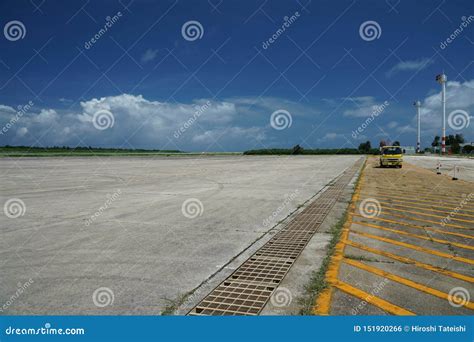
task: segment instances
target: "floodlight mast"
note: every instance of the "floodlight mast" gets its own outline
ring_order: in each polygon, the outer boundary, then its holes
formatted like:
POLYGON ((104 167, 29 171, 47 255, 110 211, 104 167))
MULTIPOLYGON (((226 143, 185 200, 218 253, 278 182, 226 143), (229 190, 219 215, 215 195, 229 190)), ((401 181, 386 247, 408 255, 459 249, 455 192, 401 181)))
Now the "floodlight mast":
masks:
POLYGON ((417 109, 417 121, 418 125, 417 130, 417 145, 416 152, 419 153, 421 152, 420 146, 420 142, 421 124, 421 109, 420 111, 421 106, 421 102, 418 100, 414 102, 414 105, 417 109))
POLYGON ((442 96, 441 100, 442 104, 442 152, 443 156, 446 152, 446 127, 445 123, 446 117, 446 87, 447 77, 444 73, 436 76, 436 81, 442 85, 442 96))

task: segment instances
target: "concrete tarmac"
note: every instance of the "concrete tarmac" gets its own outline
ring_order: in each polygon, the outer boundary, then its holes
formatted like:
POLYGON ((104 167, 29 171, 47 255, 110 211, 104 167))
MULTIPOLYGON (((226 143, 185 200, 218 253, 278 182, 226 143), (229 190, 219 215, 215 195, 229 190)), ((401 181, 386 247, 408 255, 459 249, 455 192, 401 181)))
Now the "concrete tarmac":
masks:
POLYGON ((360 156, 297 156, 287 157, 241 156, 211 157, 187 157, 34 158, 2 159, 0 163, 0 202, 4 210, 0 218, 0 314, 102 314, 156 315, 174 305, 183 296, 217 273, 226 271, 225 266, 284 218, 357 160, 360 156))

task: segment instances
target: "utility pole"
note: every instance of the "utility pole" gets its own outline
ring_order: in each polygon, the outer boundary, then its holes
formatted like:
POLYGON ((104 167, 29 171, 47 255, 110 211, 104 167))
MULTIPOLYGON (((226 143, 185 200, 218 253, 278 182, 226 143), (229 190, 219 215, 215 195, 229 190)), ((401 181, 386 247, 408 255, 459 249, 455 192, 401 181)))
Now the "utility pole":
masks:
POLYGON ((419 153, 421 152, 420 147, 420 137, 421 127, 420 129, 421 121, 421 102, 418 100, 414 102, 414 105, 417 109, 417 121, 418 125, 417 132, 417 145, 416 152, 419 153))
POLYGON ((436 76, 436 81, 442 85, 442 100, 441 98, 442 106, 442 114, 443 112, 442 119, 442 154, 444 155, 446 152, 446 128, 445 124, 446 114, 446 87, 447 77, 444 73, 436 76))

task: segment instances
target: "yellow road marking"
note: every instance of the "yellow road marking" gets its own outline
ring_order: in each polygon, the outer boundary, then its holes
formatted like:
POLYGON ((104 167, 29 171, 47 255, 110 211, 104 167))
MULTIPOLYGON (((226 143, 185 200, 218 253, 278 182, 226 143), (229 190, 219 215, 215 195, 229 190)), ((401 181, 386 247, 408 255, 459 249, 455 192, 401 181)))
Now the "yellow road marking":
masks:
MULTIPOLYGON (((443 208, 450 211, 451 211, 459 207, 460 203, 460 202, 456 203, 457 207, 449 207, 441 205, 439 205, 440 203, 439 202, 425 201, 416 200, 415 198, 408 197, 393 196, 381 194, 377 194, 375 195, 369 191, 365 191, 368 193, 364 193, 364 196, 372 196, 372 197, 376 196, 377 198, 381 197, 383 198, 390 199, 391 201, 403 203, 407 204, 411 204, 413 203, 422 206, 432 208, 430 207, 443 208)), ((474 214, 474 210, 470 210, 466 209, 463 205, 463 208, 459 210, 462 211, 469 212, 474 214)))
POLYGON ((329 286, 323 290, 319 295, 316 300, 316 302, 313 308, 312 313, 312 314, 317 315, 329 315, 330 307, 332 296, 332 286, 329 286))
MULTIPOLYGON (((430 193, 414 192, 401 191, 395 192, 390 192, 390 189, 379 187, 374 188, 380 191, 389 195, 401 195, 416 196, 422 200, 439 200, 448 203, 456 205, 460 204, 458 202, 447 199, 449 198, 453 198, 453 196, 459 197, 461 202, 462 197, 462 193, 457 194, 452 192, 453 193, 446 194, 438 193, 432 196, 427 194, 430 193)), ((467 202, 465 206, 470 208, 474 208, 467 202)))
POLYGON ((359 177, 359 182, 356 186, 349 206, 347 219, 343 226, 341 237, 338 243, 336 244, 334 253, 330 260, 330 263, 326 272, 325 277, 326 281, 331 286, 329 286, 321 292, 314 303, 312 312, 316 315, 328 315, 330 310, 330 306, 332 299, 332 284, 338 280, 337 278, 341 262, 344 254, 345 242, 348 238, 350 226, 352 222, 352 218, 350 213, 355 211, 355 203, 358 199, 360 188, 360 181, 362 178, 366 165, 365 161, 359 177))
MULTIPOLYGON (((431 231, 436 232, 442 234, 444 234, 456 236, 468 239, 474 239, 474 236, 458 233, 454 232, 446 231, 439 229, 414 225, 399 221, 396 221, 379 217, 372 217, 371 220, 387 222, 390 223, 409 227, 418 229, 431 231)), ((366 219, 363 215, 357 214, 352 214, 353 216, 358 217, 365 219, 366 219)))
MULTIPOLYGON (((385 213, 388 211, 386 210, 381 214, 397 217, 423 222, 431 223, 437 225, 441 225, 441 222, 439 221, 435 221, 418 218, 412 217, 413 216, 400 215, 392 213, 385 213)), ((473 228, 463 226, 449 223, 446 223, 445 226, 454 228, 463 229, 472 230, 473 228)))
MULTIPOLYGON (((414 314, 407 310, 352 286, 338 279, 338 275, 341 262, 352 263, 362 267, 372 268, 372 273, 379 272, 389 279, 400 282, 404 282, 410 286, 443 299, 448 299, 449 295, 443 292, 353 260, 344 258, 344 248, 348 245, 381 255, 422 268, 468 282, 474 282, 474 277, 467 276, 438 267, 394 254, 369 247, 349 240, 349 234, 352 233, 369 238, 449 259, 469 264, 474 265, 474 260, 383 237, 366 233, 351 230, 352 223, 432 241, 443 243, 474 250, 474 247, 445 240, 431 238, 398 230, 375 225, 368 225, 352 221, 353 216, 364 217, 355 213, 355 203, 359 198, 367 177, 378 177, 375 172, 369 172, 367 160, 362 170, 349 207, 347 220, 344 224, 340 240, 336 245, 334 254, 331 258, 329 266, 325 276, 329 285, 318 297, 313 308, 313 313, 321 315, 329 315, 334 288, 338 289, 370 302, 367 298, 373 298, 377 304, 373 304, 390 313, 404 312, 400 314, 414 314)), ((444 218, 443 216, 426 214, 407 210, 403 210, 399 208, 410 208, 424 210, 429 212, 448 213, 449 207, 443 207, 447 204, 458 207, 460 203, 450 202, 447 195, 432 196, 424 191, 427 187, 420 187, 420 192, 405 192, 395 189, 398 193, 379 196, 387 198, 382 204, 389 199, 403 204, 393 203, 388 204, 398 208, 384 207, 384 213, 390 217, 399 217, 415 221, 426 222, 440 226, 442 221, 436 221, 395 214, 390 211, 406 212, 417 215, 444 218), (433 206, 444 210, 422 207, 433 204, 434 200, 440 200, 433 206), (416 194, 417 198, 397 196, 395 195, 406 195, 410 196, 416 194), (407 206, 413 202, 421 206, 407 206), (421 195, 425 199, 417 199, 421 195), (431 196, 433 201, 427 201, 431 196)), ((380 220, 414 228, 427 230, 443 234, 452 235, 470 239, 474 239, 474 236, 451 232, 446 232, 440 229, 405 223, 377 217, 373 220, 380 220)), ((456 224, 448 223, 443 226, 470 230, 474 229, 456 224)), ((474 223, 474 221, 450 218, 452 220, 470 223, 474 223)), ((474 214, 474 210, 467 210, 465 205, 461 211, 474 214)), ((470 302, 464 306, 474 309, 474 303, 470 302)), ((463 217, 474 217, 474 215, 457 213, 463 217)), ((369 194, 374 187, 369 187, 369 194)), ((410 189, 417 191, 415 186, 410 189)), ((445 188, 451 190, 451 186, 445 188)))
POLYGON ((359 289, 339 280, 332 284, 337 288, 347 293, 371 304, 378 307, 388 313, 395 315, 416 315, 410 311, 391 303, 376 296, 359 289))
POLYGON ((446 240, 439 239, 431 237, 414 234, 403 231, 372 224, 363 222, 353 222, 354 224, 358 224, 363 226, 372 228, 386 231, 398 234, 409 236, 415 238, 426 240, 443 244, 455 246, 460 248, 474 250, 474 246, 472 246, 446 240))
MULTIPOLYGON (((398 191, 402 191, 406 190, 409 192, 415 192, 419 190, 423 191, 427 191, 428 194, 432 194, 426 186, 425 183, 416 180, 417 177, 421 176, 415 172, 414 174, 408 177, 402 177, 398 179, 403 181, 403 178, 408 178, 413 181, 414 180, 416 181, 411 183, 409 187, 403 186, 403 182, 395 185, 393 181, 382 185, 389 190, 398 191)), ((466 187, 472 187, 472 183, 468 182, 464 182, 463 184, 449 180, 446 182, 439 182, 439 178, 436 183, 436 188, 438 191, 445 190, 449 193, 451 190, 460 191, 464 191, 466 187)), ((391 177, 383 177, 389 179, 394 179, 391 177)), ((376 187, 377 186, 381 185, 376 183, 376 187)), ((375 175, 375 173, 369 176, 375 175)))
MULTIPOLYGON (((371 266, 365 264, 355 260, 349 259, 344 259, 343 261, 348 264, 355 267, 377 275, 391 280, 434 296, 446 300, 450 300, 450 296, 449 294, 427 286, 413 281, 403 277, 390 273, 378 268, 371 266)), ((474 303, 467 301, 462 305, 474 311, 474 303)), ((459 297, 459 302, 462 303, 464 302, 459 297)))
POLYGON ((469 276, 450 271, 446 269, 435 266, 418 261, 417 260, 405 257, 388 252, 370 247, 347 239, 346 244, 347 245, 372 253, 380 255, 402 262, 406 264, 410 264, 424 269, 442 274, 448 276, 462 280, 467 282, 474 283, 474 277, 469 276))
MULTIPOLYGON (((417 194, 421 192, 426 195, 435 197, 439 194, 448 194, 452 192, 452 191, 461 192, 465 191, 466 186, 459 187, 455 186, 455 182, 450 184, 452 185, 444 186, 436 184, 435 189, 436 187, 436 194, 432 193, 432 188, 428 188, 424 184, 418 183, 422 185, 412 184, 408 187, 404 186, 398 186, 398 183, 395 187, 389 182, 386 188, 384 183, 382 186, 385 189, 396 192, 404 192, 413 194, 413 193, 417 194)), ((379 187, 381 186, 380 182, 374 186, 379 187)), ((413 175, 413 177, 408 178, 419 177, 419 175, 413 175)), ((473 184, 468 184, 467 186, 468 188, 473 184)), ((387 179, 391 179, 389 176, 387 179)))
MULTIPOLYGON (((433 217, 443 219, 447 217, 445 216, 438 215, 425 213, 411 211, 403 209, 392 208, 390 207, 382 206, 382 208, 386 210, 393 211, 409 213, 413 214, 418 215, 433 217)), ((457 218, 452 218, 449 220, 454 221, 452 220, 469 223, 473 223, 474 225, 474 221, 461 219, 457 218)))
MULTIPOLYGON (((370 189, 382 190, 386 194, 391 194, 400 196, 404 196, 408 195, 418 197, 422 196, 428 199, 441 200, 453 200, 449 198, 451 197, 453 192, 461 197, 462 194, 470 193, 471 186, 466 186, 456 191, 456 189, 452 188, 449 189, 449 192, 445 193, 440 192, 438 187, 434 186, 428 189, 426 188, 420 189, 413 191, 408 191, 408 189, 396 189, 383 186, 390 181, 390 177, 384 184, 379 184, 379 182, 371 183, 370 189), (459 191, 459 193, 456 192, 459 191)), ((375 174, 369 177, 379 177, 375 174)), ((415 174, 414 177, 418 177, 415 174)))
POLYGON ((344 225, 345 229, 344 227, 340 240, 335 247, 335 251, 332 257, 325 276, 327 282, 330 286, 323 291, 321 293, 316 300, 315 304, 313 308, 313 314, 318 315, 328 315, 330 310, 330 306, 332 299, 332 289, 331 287, 337 279, 338 274, 341 261, 342 261, 344 253, 345 243, 348 237, 349 229, 345 226, 350 227, 350 221, 349 217, 344 225))
MULTIPOLYGON (((452 212, 434 209, 429 208, 421 207, 410 205, 406 205, 395 203, 386 202, 382 201, 378 201, 382 204, 386 204, 390 206, 395 206, 399 207, 416 209, 425 210, 429 211, 434 212, 442 213, 446 215, 450 215, 452 212)), ((454 215, 458 216, 473 217, 474 219, 474 215, 457 213, 454 215)))
POLYGON ((351 232, 365 237, 375 239, 384 242, 404 247, 418 251, 446 258, 465 263, 474 265, 474 260, 466 258, 453 255, 435 250, 430 249, 422 247, 391 239, 382 237, 375 235, 357 231, 351 230, 351 232))

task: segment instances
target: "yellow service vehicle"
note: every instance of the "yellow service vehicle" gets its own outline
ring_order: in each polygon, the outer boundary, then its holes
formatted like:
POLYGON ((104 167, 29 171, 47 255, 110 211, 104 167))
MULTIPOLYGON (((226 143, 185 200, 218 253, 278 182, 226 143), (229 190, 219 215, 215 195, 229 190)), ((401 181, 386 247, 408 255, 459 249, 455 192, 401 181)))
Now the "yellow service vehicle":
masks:
POLYGON ((403 152, 400 146, 385 146, 381 148, 380 165, 380 167, 388 167, 392 166, 400 168, 402 168, 403 158, 402 156, 403 152))

